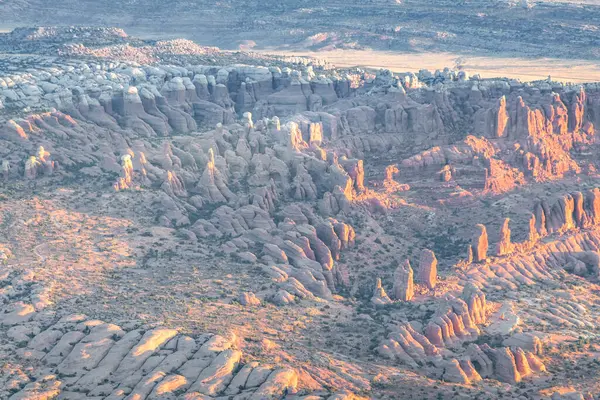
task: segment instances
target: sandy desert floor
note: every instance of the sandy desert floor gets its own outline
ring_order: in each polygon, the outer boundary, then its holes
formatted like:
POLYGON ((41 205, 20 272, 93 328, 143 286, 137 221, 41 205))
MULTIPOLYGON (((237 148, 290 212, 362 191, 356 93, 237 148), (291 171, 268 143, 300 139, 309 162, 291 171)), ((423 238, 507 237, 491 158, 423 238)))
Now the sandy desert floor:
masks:
POLYGON ((479 74, 485 78, 504 77, 517 78, 523 81, 546 79, 550 75, 554 81, 575 82, 592 82, 600 80, 600 63, 587 60, 571 60, 546 58, 542 59, 533 59, 481 56, 475 57, 462 55, 454 53, 409 53, 387 52, 371 50, 337 50, 313 52, 301 51, 282 51, 273 49, 257 50, 258 53, 277 54, 285 56, 309 56, 325 60, 337 67, 348 67, 385 68, 397 72, 417 72, 421 69, 437 70, 446 67, 453 68, 460 65, 471 74, 479 74))

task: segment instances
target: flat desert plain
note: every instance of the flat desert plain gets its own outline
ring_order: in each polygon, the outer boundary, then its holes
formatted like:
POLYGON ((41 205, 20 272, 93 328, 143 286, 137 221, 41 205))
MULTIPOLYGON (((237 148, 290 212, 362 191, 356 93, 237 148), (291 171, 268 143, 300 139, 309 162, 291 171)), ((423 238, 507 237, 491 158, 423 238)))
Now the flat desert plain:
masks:
POLYGON ((337 67, 385 68, 395 72, 417 72, 421 69, 428 69, 432 71, 446 67, 454 68, 460 66, 471 74, 479 74, 484 78, 506 77, 529 81, 545 79, 550 75, 554 81, 573 82, 592 82, 600 80, 600 63, 588 60, 564 59, 549 58, 534 59, 482 56, 466 56, 454 53, 409 53, 387 52, 372 50, 334 50, 314 52, 306 51, 293 51, 269 49, 263 49, 256 52, 268 54, 276 54, 284 56, 308 56, 325 60, 337 67))

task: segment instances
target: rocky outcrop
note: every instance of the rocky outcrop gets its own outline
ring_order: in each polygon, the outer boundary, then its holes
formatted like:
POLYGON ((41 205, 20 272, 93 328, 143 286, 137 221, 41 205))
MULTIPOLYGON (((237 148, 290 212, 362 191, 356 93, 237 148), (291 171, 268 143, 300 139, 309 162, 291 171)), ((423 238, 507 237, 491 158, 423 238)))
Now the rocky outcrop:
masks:
POLYGON ((413 298, 414 294, 413 272, 408 259, 404 263, 397 267, 394 273, 394 285, 393 289, 394 299, 404 301, 409 301, 413 298))
POLYGON ((443 366, 443 370, 442 379, 447 382, 451 382, 465 384, 469 384, 481 380, 481 377, 471 363, 470 360, 461 360, 460 362, 456 359, 446 360, 443 366))
POLYGON ((382 286, 381 280, 379 277, 376 282, 376 286, 373 295, 371 299, 371 303, 376 306, 382 306, 387 305, 392 303, 392 302, 382 286))
POLYGON ((250 292, 245 292, 241 294, 240 293, 239 301, 241 305, 246 306, 259 306, 261 303, 260 299, 258 299, 254 293, 250 292))
POLYGON ((578 192, 562 196, 551 206, 544 201, 536 203, 533 212, 535 216, 537 234, 542 237, 555 232, 563 232, 578 228, 587 228, 591 226, 597 225, 599 221, 597 217, 600 203, 600 191, 596 188, 587 191, 585 194, 578 192))
POLYGON ((473 252, 473 262, 481 262, 486 260, 487 256, 488 246, 489 246, 488 241, 487 231, 485 226, 481 224, 477 224, 475 228, 476 230, 473 236, 471 245, 473 252))
POLYGON ((537 373, 544 372, 545 368, 537 356, 518 347, 510 348, 506 347, 496 348, 492 348, 485 344, 481 346, 474 344, 469 344, 466 354, 472 364, 476 366, 482 378, 493 378, 503 382, 515 384, 519 382, 525 377, 537 373))
POLYGON ((593 253, 598 248, 595 229, 587 229, 596 226, 595 207, 598 189, 588 190, 585 195, 576 192, 572 195, 561 196, 551 207, 545 200, 535 203, 533 215, 529 220, 529 230, 528 239, 524 244, 513 244, 521 250, 507 260, 501 259, 491 264, 479 267, 479 271, 474 267, 468 270, 465 275, 484 287, 497 286, 514 289, 522 285, 532 285, 552 279, 558 271, 565 270, 583 276, 598 276, 598 259, 593 253), (569 235, 557 236, 553 239, 539 242, 533 250, 532 245, 541 237, 546 237, 556 233, 569 235))
POLYGON ((522 378, 521 374, 517 367, 514 353, 507 348, 493 349, 485 345, 484 350, 494 365, 494 372, 500 381, 514 384, 520 382, 522 378))
MULTIPOLYGON (((136 397, 167 398, 183 393, 187 396, 203 396, 224 393, 235 395, 244 392, 252 398, 274 398, 295 391, 298 384, 297 372, 293 369, 276 369, 256 363, 240 364, 241 352, 235 349, 237 339, 235 335, 225 336, 205 334, 192 337, 178 334, 174 329, 156 328, 144 332, 136 329, 127 331, 115 325, 96 320, 90 320, 82 315, 71 315, 55 321, 25 341, 22 353, 26 358, 37 360, 50 370, 69 378, 67 382, 55 376, 46 381, 46 395, 76 397, 83 392, 105 397, 126 393, 136 397), (261 370, 261 378, 251 372, 261 370)), ((26 397, 30 393, 42 393, 41 388, 29 385, 13 394, 14 398, 26 397)))
MULTIPOLYGON (((471 311, 465 300, 448 295, 443 303, 442 302, 428 324, 425 328, 425 334, 430 341, 438 347, 451 346, 458 341, 466 341, 475 340, 480 332, 471 315, 471 311)), ((477 311, 473 309, 473 314, 477 311)))
POLYGON ((502 342, 503 345, 512 348, 519 348, 530 352, 535 355, 540 356, 544 353, 542 341, 538 337, 531 333, 516 333, 502 342))
POLYGON ((215 164, 215 158, 213 150, 209 148, 208 157, 208 161, 204 171, 198 183, 198 187, 204 197, 208 202, 217 203, 227 202, 234 199, 235 195, 228 188, 225 179, 215 164))
MULTIPOLYGON (((11 119, 1 123, 2 169, 5 179, 30 178, 26 187, 37 188, 66 176, 101 189, 106 177, 120 193, 105 194, 110 200, 134 204, 139 215, 173 233, 182 252, 193 245, 234 268, 248 268, 260 281, 229 297, 228 307, 248 313, 269 311, 265 302, 296 308, 331 301, 361 288, 362 267, 342 255, 355 245, 356 233, 350 222, 374 231, 388 228, 375 212, 392 213, 395 208, 414 206, 415 218, 447 201, 446 193, 467 203, 481 195, 504 193, 528 182, 546 181, 587 171, 594 178, 594 126, 598 121, 597 87, 574 91, 571 86, 543 83, 523 85, 516 81, 469 79, 465 72, 440 71, 419 83, 414 75, 349 71, 348 79, 325 69, 318 79, 310 67, 300 70, 244 66, 198 66, 172 55, 175 65, 135 66, 129 62, 87 65, 76 59, 65 72, 34 68, 0 81, 0 105, 11 119), (429 196, 420 205, 411 204, 425 184, 429 196), (397 164, 387 165, 417 149, 421 152, 397 164), (29 110, 63 110, 26 115, 29 110), (437 87, 421 86, 423 82, 439 82, 437 87), (37 179, 53 173, 53 179, 37 179)), ((523 312, 510 303, 488 305, 486 298, 513 296, 522 287, 543 283, 552 290, 567 277, 580 280, 600 277, 599 239, 595 228, 600 220, 600 190, 565 194, 553 202, 539 201, 529 217, 526 243, 512 243, 508 218, 503 221, 494 258, 486 258, 489 245, 485 226, 478 225, 465 261, 446 271, 450 277, 438 286, 436 255, 428 249, 421 252, 415 289, 409 261, 396 268, 390 300, 379 278, 370 301, 376 306, 394 305, 374 312, 384 322, 387 335, 377 350, 379 354, 446 381, 467 384, 486 378, 513 383, 542 370, 540 338, 522 332, 530 322, 544 326, 549 322, 574 330, 596 330, 599 324, 590 315, 590 305, 564 290, 560 302, 544 303, 553 294, 539 293, 540 308, 535 301, 523 312), (502 347, 467 345, 479 337, 481 328, 502 342, 502 347), (418 304, 400 304, 411 300, 418 291, 418 304)), ((12 301, 16 289, 3 287, 0 323, 19 346, 8 345, 4 350, 32 360, 49 378, 13 388, 26 398, 34 386, 52 396, 159 398, 188 397, 280 398, 293 396, 305 371, 246 363, 233 340, 206 335, 184 337, 172 329, 147 327, 142 330, 76 317, 47 327, 38 322, 55 316, 43 310, 51 297, 46 292, 12 301)), ((307 386, 329 386, 336 378, 319 376, 307 386)), ((397 249, 382 244, 375 252, 391 258, 397 249)), ((344 374, 363 382, 361 373, 344 374)), ((410 242, 402 251, 413 252, 410 242)), ((494 207, 509 204, 494 200, 494 207)))
MULTIPOLYGON (((53 173, 55 166, 55 162, 50 159, 50 153, 45 150, 43 146, 39 146, 38 150, 36 155, 29 156, 25 163, 25 168, 24 177, 31 180, 41 175, 50 175, 53 173)), ((10 168, 10 164, 4 164, 4 168, 5 176, 7 176, 10 168)))
POLYGON ((432 289, 436 287, 437 281, 437 259, 432 251, 428 249, 423 249, 421 253, 419 265, 419 270, 417 278, 417 282, 424 284, 427 288, 432 289))
MULTIPOLYGON (((551 279, 555 270, 565 270, 581 276, 596 276, 599 270, 597 257, 591 254, 598 247, 595 242, 595 230, 579 232, 596 226, 596 206, 599 189, 592 189, 583 194, 579 192, 559 197, 551 207, 545 200, 537 201, 529 218, 527 240, 522 243, 511 243, 512 250, 519 250, 510 260, 499 260, 477 272, 474 266, 465 275, 486 287, 492 285, 515 288, 521 285, 531 285, 551 279), (554 234, 565 234, 569 235, 539 244, 539 239, 554 234), (537 242, 539 247, 531 249, 537 242), (489 274, 484 279, 483 274, 489 274)), ((502 228, 498 249, 508 247, 506 219, 502 228)), ((473 244, 480 243, 482 229, 479 229, 474 238, 473 244)))
MULTIPOLYGON (((496 249, 496 255, 500 256, 509 254, 513 252, 513 245, 511 242, 511 232, 509 226, 510 218, 505 218, 500 231, 500 238, 497 244, 496 249)), ((481 237, 479 240, 481 244, 481 237)))
POLYGON ((487 306, 485 294, 476 286, 472 282, 468 282, 463 289, 461 296, 462 300, 464 300, 468 308, 469 314, 474 324, 483 324, 486 322, 487 318, 486 314, 487 306))
POLYGON ((431 361, 437 363, 441 361, 441 354, 438 348, 430 342, 428 338, 414 329, 410 324, 403 324, 395 327, 386 340, 382 341, 377 349, 377 351, 381 356, 398 361, 412 367, 417 367, 427 361, 431 361))

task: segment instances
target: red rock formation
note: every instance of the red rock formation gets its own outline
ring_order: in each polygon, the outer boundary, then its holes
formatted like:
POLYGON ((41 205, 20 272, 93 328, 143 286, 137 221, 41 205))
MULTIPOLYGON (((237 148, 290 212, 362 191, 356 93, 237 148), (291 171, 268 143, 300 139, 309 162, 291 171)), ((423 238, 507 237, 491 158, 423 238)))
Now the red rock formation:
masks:
POLYGON ((385 291, 382 286, 381 280, 379 277, 376 282, 376 286, 373 295, 370 302, 376 306, 381 306, 389 304, 392 302, 385 291))
POLYGON ((484 324, 487 319, 486 314, 487 304, 485 294, 471 282, 468 282, 465 286, 461 295, 461 297, 467 305, 469 314, 474 324, 484 324))
POLYGON ((507 127, 509 118, 508 113, 506 106, 506 97, 502 96, 499 101, 498 110, 495 116, 494 123, 492 128, 494 133, 494 137, 502 137, 506 136, 507 132, 507 127))
POLYGON ((501 160, 484 157, 483 160, 485 165, 484 176, 484 193, 492 193, 497 194, 506 192, 525 182, 523 173, 501 160))
POLYGON ((363 160, 355 159, 348 159, 345 157, 341 157, 338 162, 341 164, 352 180, 354 190, 361 194, 365 190, 364 183, 364 173, 363 160))
POLYGON ((475 226, 476 231, 473 236, 471 245, 473 250, 474 262, 480 262, 484 261, 487 257, 488 245, 488 238, 486 228, 483 224, 479 224, 475 226))
POLYGON ((452 359, 444 362, 444 369, 442 379, 447 382, 452 382, 456 383, 467 384, 471 383, 471 381, 459 363, 459 361, 455 359, 452 359))
POLYGON ((479 369, 486 371, 481 373, 482 377, 493 377, 503 382, 514 384, 519 382, 525 377, 530 375, 534 372, 541 372, 545 371, 545 367, 541 361, 532 353, 524 350, 518 347, 511 349, 507 347, 493 348, 486 344, 479 346, 471 344, 466 352, 472 362, 477 362, 478 366, 485 367, 479 369), (490 366, 490 361, 493 366, 490 366))
POLYGON ((576 132, 582 129, 584 124, 584 119, 586 99, 586 95, 585 90, 581 86, 579 93, 574 93, 569 110, 569 131, 576 132))
POLYGON ((410 265, 409 259, 402 264, 395 270, 394 277, 394 288, 393 286, 394 299, 404 301, 409 301, 413 298, 414 294, 413 271, 410 265))
POLYGON ((417 281, 423 284, 430 289, 436 288, 437 280, 437 259, 435 256, 434 252, 428 249, 424 249, 421 253, 418 276, 417 277, 417 281))
POLYGON ((536 202, 534 209, 534 213, 536 224, 536 229, 540 237, 544 237, 548 234, 546 226, 547 223, 546 218, 547 218, 546 214, 549 210, 547 205, 543 200, 540 202, 536 202))
POLYGON ((473 249, 472 245, 468 245, 467 248, 467 256, 465 262, 467 264, 471 264, 473 261, 473 249))
POLYGON ((451 180, 454 173, 454 169, 449 165, 445 165, 438 173, 439 177, 442 182, 448 182, 451 180))
POLYGON ((472 340, 476 338, 479 333, 479 329, 471 317, 468 306, 464 300, 448 295, 442 303, 425 328, 425 335, 431 342, 437 346, 452 346, 456 341, 472 340))
POLYGON ((540 236, 536 228, 536 218, 534 214, 532 213, 529 218, 528 231, 528 241, 531 245, 532 244, 536 243, 540 236))
POLYGON ((587 191, 585 197, 584 208, 592 225, 596 225, 600 224, 600 189, 595 188, 587 191))
POLYGON ((497 242, 496 254, 500 256, 503 255, 509 254, 513 251, 514 247, 511 241, 511 232, 509 226, 510 218, 505 218, 500 231, 500 238, 498 244, 497 242))
POLYGON ((495 376, 500 381, 508 383, 515 384, 521 381, 522 377, 517 368, 515 357, 513 353, 510 349, 505 347, 497 349, 493 349, 486 344, 482 346, 483 350, 493 362, 495 376))

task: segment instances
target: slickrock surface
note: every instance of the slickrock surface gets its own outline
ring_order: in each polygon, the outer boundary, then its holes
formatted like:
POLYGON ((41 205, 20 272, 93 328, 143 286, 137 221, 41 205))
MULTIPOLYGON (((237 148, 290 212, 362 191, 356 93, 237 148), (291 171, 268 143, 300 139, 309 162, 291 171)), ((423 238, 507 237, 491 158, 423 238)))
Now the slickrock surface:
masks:
POLYGON ((313 59, 258 56, 247 53, 225 53, 182 40, 148 42, 130 36, 118 29, 80 27, 19 30, 2 37, 2 46, 13 46, 11 55, 0 54, 0 263, 0 399, 319 399, 590 398, 598 392, 598 334, 600 313, 600 185, 597 128, 600 124, 600 86, 469 77, 467 71, 447 69, 416 74, 337 69, 313 59))

